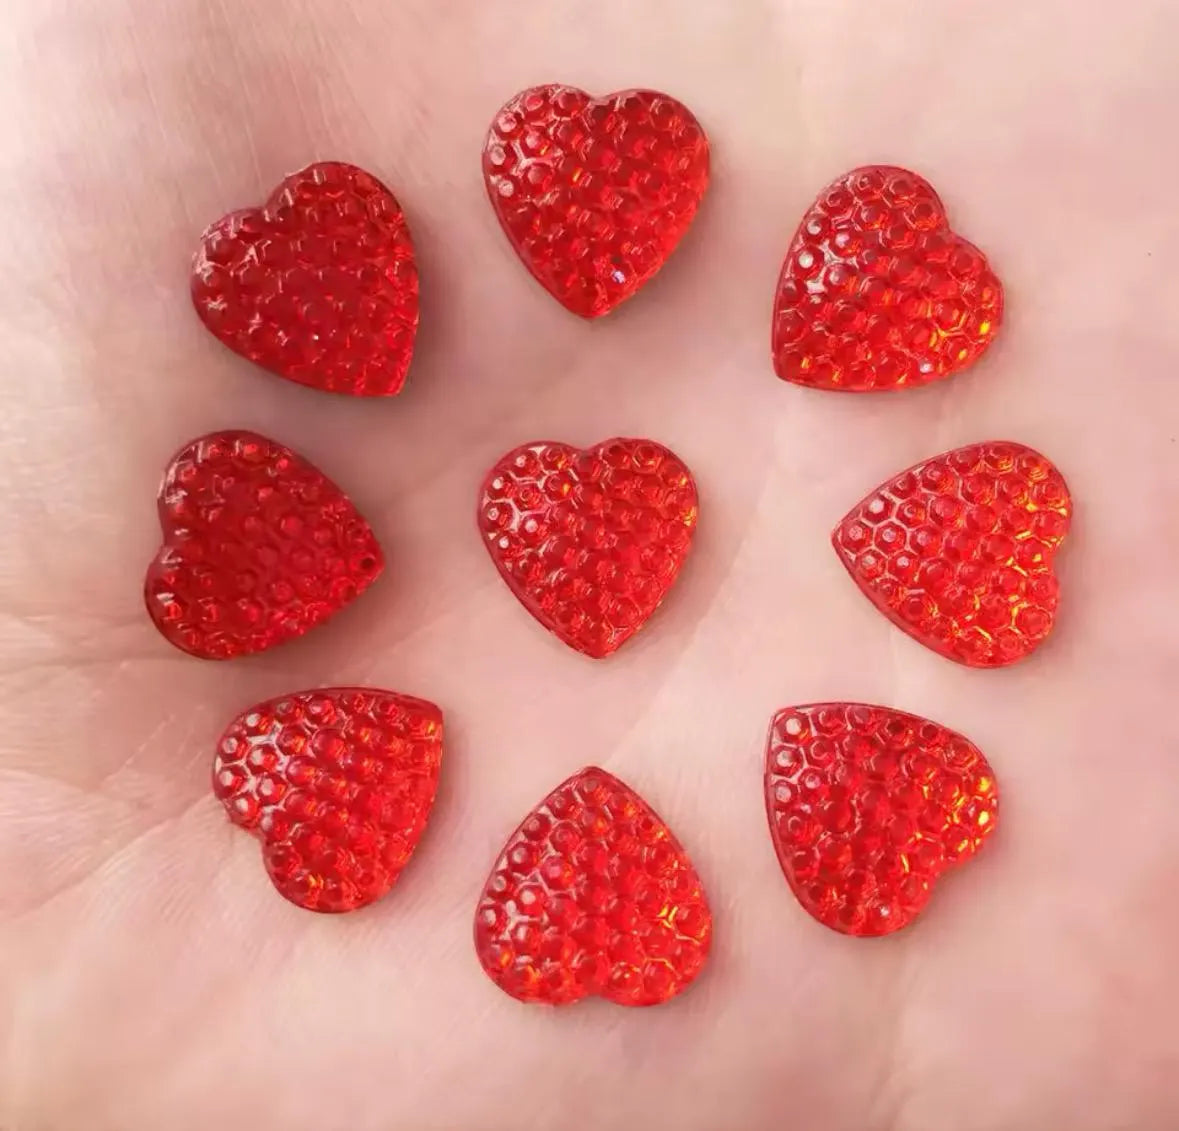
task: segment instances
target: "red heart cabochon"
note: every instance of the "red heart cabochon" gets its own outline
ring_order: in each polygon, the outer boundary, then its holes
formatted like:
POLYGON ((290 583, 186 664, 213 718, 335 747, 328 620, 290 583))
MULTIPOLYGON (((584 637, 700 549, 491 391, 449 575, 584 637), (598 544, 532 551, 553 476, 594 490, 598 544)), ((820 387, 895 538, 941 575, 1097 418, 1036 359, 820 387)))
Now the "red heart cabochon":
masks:
POLYGON ((396 881, 422 835, 435 798, 442 751, 442 716, 435 704, 386 691, 364 688, 327 688, 290 694, 253 706, 234 719, 219 742, 213 768, 213 789, 234 823, 254 833, 262 841, 264 866, 276 888, 285 898, 309 910, 337 913, 356 909, 383 897, 396 881))
POLYGON ((183 447, 168 464, 157 502, 164 543, 146 571, 145 596, 148 611, 159 632, 174 646, 204 659, 226 659, 261 651, 295 637, 320 624, 363 592, 382 571, 385 559, 371 529, 346 496, 314 466, 278 442, 247 431, 223 431, 204 436, 183 447))
POLYGON ((880 485, 853 508, 834 530, 833 543, 838 556, 861 589, 893 623, 939 654, 973 667, 999 667, 1024 658, 1047 638, 1053 627, 1059 598, 1053 558, 1069 532, 1073 505, 1061 473, 1041 454, 1021 444, 994 441, 964 446, 918 464, 880 485))
POLYGON ((197 313, 214 335, 235 352, 292 381, 326 391, 362 396, 391 396, 401 391, 410 363, 419 319, 418 278, 411 239, 401 207, 391 192, 372 175, 352 165, 322 161, 285 178, 263 207, 232 212, 206 229, 192 263, 191 294, 197 313))
POLYGON ((921 385, 952 375, 977 361, 995 338, 1003 315, 1003 289, 981 250, 951 231, 941 200, 926 181, 912 172, 892 166, 869 166, 853 170, 824 189, 804 217, 791 243, 778 283, 773 314, 772 349, 775 370, 782 379, 820 389, 850 391, 890 390, 921 385))
POLYGON ((536 807, 509 838, 487 881, 476 912, 475 945, 483 969, 505 992, 522 1001, 564 1005, 594 994, 620 1005, 641 1006, 662 1003, 686 989, 705 965, 711 944, 712 916, 698 876, 670 829, 634 791, 605 771, 590 767, 565 781, 536 807))
POLYGON ((888 708, 855 703, 825 703, 787 708, 777 714, 771 725, 766 755, 765 795, 771 837, 783 872, 800 903, 816 920, 837 931, 860 936, 882 935, 906 926, 921 912, 941 875, 972 857, 997 825, 998 797, 994 773, 982 753, 963 736, 928 720, 888 708))
POLYGON ((533 616, 569 646, 595 659, 610 655, 643 626, 673 584, 690 548, 698 516, 698 500, 692 473, 672 451, 650 440, 616 438, 582 450, 554 441, 522 445, 502 457, 488 473, 480 498, 478 519, 486 547, 509 588, 533 616))
POLYGON ((604 315, 629 298, 656 274, 691 225, 709 180, 709 149, 706 136, 692 113, 677 100, 653 91, 631 90, 596 99, 572 87, 553 84, 531 88, 515 96, 496 115, 484 145, 483 170, 490 201, 514 249, 537 280, 569 310, 588 319, 604 315))

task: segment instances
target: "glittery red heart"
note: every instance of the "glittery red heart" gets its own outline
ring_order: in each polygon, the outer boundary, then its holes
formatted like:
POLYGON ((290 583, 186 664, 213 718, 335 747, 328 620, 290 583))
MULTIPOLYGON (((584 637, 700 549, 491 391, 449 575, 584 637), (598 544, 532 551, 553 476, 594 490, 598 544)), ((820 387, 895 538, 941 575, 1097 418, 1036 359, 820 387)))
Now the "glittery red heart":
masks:
POLYGON ((996 826, 998 797, 994 774, 981 752, 964 737, 933 722, 889 708, 851 703, 826 703, 788 708, 778 713, 771 724, 765 770, 765 793, 770 832, 782 870, 801 905, 818 921, 835 930, 858 936, 882 935, 906 926, 922 911, 941 875, 972 857, 996 826))
POLYGON ((169 463, 159 492, 158 509, 164 543, 147 570, 144 590, 148 612, 162 635, 176 647, 205 659, 226 659, 263 650, 307 632, 353 600, 377 578, 384 565, 382 552, 369 526, 345 495, 315 467, 276 441, 242 430, 208 434, 184 446, 169 463))
POLYGON ((265 368, 298 383, 327 391, 363 396, 389 396, 401 391, 410 362, 418 323, 418 278, 408 226, 396 198, 379 180, 354 165, 322 161, 285 178, 262 208, 232 212, 206 229, 193 261, 191 287, 193 303, 204 324, 228 347, 265 368))
POLYGON ((362 907, 384 896, 395 883, 424 831, 435 797, 442 750, 442 716, 435 704, 390 692, 366 688, 328 688, 291 694, 255 705, 235 718, 220 740, 213 768, 213 790, 233 821, 262 840, 264 865, 279 894, 302 907, 321 912, 343 912, 362 907))
POLYGON ((803 218, 788 252, 778 284, 773 319, 772 350, 776 372, 782 379, 822 389, 852 391, 887 390, 922 385, 948 376, 972 364, 986 351, 1000 326, 1003 310, 1003 288, 979 248, 951 232, 941 200, 925 180, 906 170, 886 165, 855 169, 826 187, 803 218))
POLYGON ((490 200, 511 243, 535 278, 570 311, 590 319, 607 313, 634 294, 655 275, 689 228, 709 182, 709 149, 706 136, 692 113, 676 100, 658 92, 634 90, 594 99, 581 90, 555 84, 531 88, 515 96, 497 113, 484 145, 483 169, 490 200))
POLYGON ((609 774, 592 766, 569 778, 540 803, 510 837, 485 886, 475 918, 475 946, 484 970, 505 992, 522 1001, 562 1005, 594 994, 620 1005, 641 1006, 662 1003, 686 989, 703 968, 711 945, 711 914, 698 875, 668 827, 634 791, 609 774))
POLYGON ((613 653, 643 625, 675 581, 691 544, 698 513, 697 493, 690 471, 671 451, 647 439, 612 439, 582 451, 557 442, 533 442, 509 452, 490 470, 481 494, 478 520, 488 550, 509 587, 533 616, 569 646, 597 659, 613 653))
POLYGON ((833 541, 838 556, 862 590, 896 625, 939 654, 973 667, 997 667, 1020 660, 1044 641, 1054 625, 1059 589, 1052 562, 1068 532, 1072 510, 1070 494, 1061 474, 1045 457, 1025 446, 1004 442, 989 442, 963 447, 920 463, 881 485, 853 509, 834 530, 833 541))

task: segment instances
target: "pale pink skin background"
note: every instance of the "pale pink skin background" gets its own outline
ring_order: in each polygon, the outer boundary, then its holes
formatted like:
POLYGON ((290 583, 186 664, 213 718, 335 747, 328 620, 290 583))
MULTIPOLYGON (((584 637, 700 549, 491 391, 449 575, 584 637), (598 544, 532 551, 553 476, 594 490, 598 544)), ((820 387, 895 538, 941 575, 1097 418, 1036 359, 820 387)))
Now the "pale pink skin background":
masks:
POLYGON ((18 1131, 629 1128, 931 1131, 1169 1129, 1179 1124, 1179 763, 1175 728, 1179 255, 1178 9, 1168 0, 1117 3, 599 0, 589 4, 399 1, 10 0, 0 63, 3 310, 0 811, 0 1126, 18 1131), (520 1006, 485 979, 469 941, 474 902, 501 841, 546 790, 587 762, 621 774, 667 818, 696 861, 716 914, 713 960, 695 988, 668 1006, 637 1013, 594 1002, 558 1012, 520 1006), (914 928, 881 942, 841 938, 806 917, 782 880, 765 829, 760 785, 763 732, 776 707, 830 696, 892 703, 961 729, 990 755, 1004 796, 1000 832, 977 861, 945 883, 914 928), (411 219, 423 276, 423 326, 407 392, 387 404, 333 399, 273 378, 232 355, 203 330, 186 299, 186 262, 203 225, 232 208, 259 202, 286 172, 325 157, 355 161, 393 184, 411 219), (1009 312, 1001 341, 973 372, 919 392, 874 398, 811 393, 775 380, 767 354, 772 287, 795 224, 816 191, 840 172, 869 161, 901 162, 932 179, 958 228, 988 252, 1006 282, 1009 312), (295 446, 351 492, 387 546, 389 573, 359 604, 301 642, 244 663, 200 663, 166 646, 143 615, 140 578, 157 541, 153 495, 164 460, 191 436, 228 425, 258 429, 295 446), (435 699, 447 713, 445 777, 427 838, 389 899, 348 918, 310 916, 273 893, 253 840, 231 827, 208 789, 212 745, 226 720, 253 700, 309 685, 364 681, 435 699), (693 232, 660 278, 615 317, 591 326, 559 309, 515 260, 483 196, 478 149, 496 107, 524 85, 564 80, 600 93, 641 83, 678 95, 695 110, 714 142, 714 184, 693 232), (851 585, 827 543, 829 528, 874 482, 928 454, 987 437, 1017 439, 1044 450, 1070 479, 1078 514, 1061 566, 1065 602, 1054 638, 1024 665, 974 672, 933 655, 890 626, 851 585), (650 436, 673 447, 696 471, 704 504, 695 554, 657 620, 610 662, 584 661, 541 631, 508 594, 475 535, 473 494, 496 455, 531 438, 590 443, 615 434, 650 436))

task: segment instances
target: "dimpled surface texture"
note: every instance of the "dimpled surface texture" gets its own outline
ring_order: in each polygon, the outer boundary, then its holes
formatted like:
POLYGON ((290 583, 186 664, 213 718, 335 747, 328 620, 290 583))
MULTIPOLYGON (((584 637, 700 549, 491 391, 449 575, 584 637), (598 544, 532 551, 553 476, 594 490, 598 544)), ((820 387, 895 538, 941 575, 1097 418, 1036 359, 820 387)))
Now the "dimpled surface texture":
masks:
POLYGON ((997 667, 1020 660, 1041 644, 1053 628, 1059 596, 1053 558, 1068 533, 1073 509, 1063 476, 1044 456, 1020 443, 989 442, 963 447, 918 464, 880 486, 852 510, 836 528, 832 540, 838 556, 862 590, 896 625, 939 654, 974 667, 997 667))
POLYGON ((298 636, 328 618, 366 589, 383 569, 383 555, 369 525, 339 489, 311 464, 277 442, 247 431, 213 432, 188 444, 169 463, 159 492, 158 509, 164 542, 146 574, 145 595, 148 612, 161 634, 178 648, 205 659, 225 659, 260 651, 298 636))
POLYGON ((555 441, 521 445, 501 459, 488 474, 481 496, 478 518, 485 544, 507 584, 532 615, 568 645, 596 659, 613 653, 643 625, 675 581, 691 544, 699 510, 696 489, 688 468, 669 450, 647 439, 613 439, 583 451, 555 441))
POLYGON ((940 875, 971 858, 996 826, 998 797, 994 774, 982 753, 964 737, 933 722, 892 709, 861 704, 829 703, 788 708, 778 713, 771 724, 765 772, 766 803, 771 835, 782 870, 800 903, 819 923, 851 935, 876 936, 904 927, 922 911, 940 875))
POLYGON ((386 691, 361 688, 329 688, 292 694, 256 705, 238 716, 220 739, 213 767, 213 789, 233 821, 262 840, 264 865, 278 892, 309 911, 348 912, 377 900, 389 891, 413 852, 424 829, 434 801, 442 752, 442 716, 435 704, 386 691))
POLYGON ((499 111, 488 133, 483 154, 484 175, 491 202, 510 241, 535 278, 569 310, 588 319, 605 314, 632 296, 657 272, 690 226, 709 181, 709 148, 705 134, 691 112, 675 99, 653 91, 627 91, 597 99, 569 86, 547 85, 520 92, 499 111))
POLYGON ((348 164, 325 162, 309 166, 285 179, 262 208, 232 212, 206 230, 192 262, 191 295, 203 323, 227 346, 265 368, 301 384, 328 391, 363 396, 392 396, 402 389, 411 360, 419 317, 418 278, 409 231, 399 204, 390 191, 367 172, 348 164))
POLYGON ((772 350, 776 374, 785 380, 822 389, 850 391, 890 390, 920 385, 952 375, 976 361, 987 349, 1001 324, 1003 288, 979 249, 950 231, 942 203, 930 185, 916 174, 890 166, 858 168, 826 187, 807 213, 794 236, 779 280, 773 317, 772 350))
POLYGON ((615 777, 592 766, 571 777, 545 798, 512 835, 492 870, 475 915, 476 951, 486 972, 505 992, 522 1001, 563 1005, 594 994, 620 1005, 641 1006, 659 1004, 682 992, 699 975, 711 947, 711 914, 697 874, 670 830, 640 797, 615 777))

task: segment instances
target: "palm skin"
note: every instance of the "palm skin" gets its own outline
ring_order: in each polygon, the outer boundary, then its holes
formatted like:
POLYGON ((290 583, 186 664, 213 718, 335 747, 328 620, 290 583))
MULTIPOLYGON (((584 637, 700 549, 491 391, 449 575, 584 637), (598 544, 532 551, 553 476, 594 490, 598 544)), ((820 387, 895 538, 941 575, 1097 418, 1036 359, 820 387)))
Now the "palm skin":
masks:
POLYGON ((1163 1131, 1175 1125, 1179 835, 1171 692, 1179 673, 1173 576, 1179 545, 1173 188, 1179 160, 1167 138, 1179 85, 1171 57, 1179 12, 1162 1, 1064 5, 775 0, 757 5, 607 0, 588 6, 461 2, 122 0, 83 10, 62 0, 13 0, 3 58, 4 342, 3 738, 0 747, 0 1125, 21 1130, 294 1129, 746 1128, 1163 1131), (688 994, 657 1010, 625 1011, 596 1001, 558 1012, 518 1006, 483 977, 471 947, 471 915, 488 865, 517 820, 556 783, 596 762, 636 787, 671 824, 701 871, 717 921, 711 965, 688 994), (942 886, 917 924, 885 940, 849 940, 814 924, 789 895, 766 836, 760 788, 763 733, 775 708, 830 697, 890 703, 954 726, 988 753, 1004 790, 1001 829, 979 858, 942 886), (203 225, 230 208, 259 202, 284 173, 322 157, 353 161, 389 181, 409 213, 424 281, 422 328, 407 391, 387 403, 330 398, 268 376, 228 353, 201 328, 186 299, 186 263, 203 225), (768 357, 769 306, 782 253, 813 193, 839 172, 869 161, 899 162, 930 177, 959 229, 985 249, 1007 285, 1008 319, 996 348, 971 372, 920 391, 871 398, 810 393, 775 380, 768 357), (379 530, 390 568, 364 600, 303 640, 244 662, 203 664, 165 646, 141 610, 141 573, 156 544, 153 493, 162 463, 187 438, 219 427, 249 427, 290 443, 342 485, 379 530), (231 827, 208 789, 213 742, 246 703, 296 688, 364 682, 434 699, 448 718, 442 786, 428 833, 390 898, 354 916, 310 916, 273 893, 252 840, 231 827), (662 275, 613 317, 589 325, 563 312, 516 263, 483 197, 478 152, 490 116, 518 88, 556 79, 599 92, 640 84, 671 92, 691 106, 713 139, 714 183, 691 233, 662 275), (980 438, 1015 438, 1049 454, 1070 480, 1078 517, 1060 565, 1065 599, 1055 636, 1027 663, 987 673, 951 665, 895 631, 851 586, 826 542, 831 525, 874 483, 926 455, 980 438), (510 597, 478 542, 472 512, 481 474, 513 444, 548 437, 585 445, 615 434, 657 438, 690 463, 702 491, 700 535, 677 587, 648 629, 610 660, 592 664, 545 635, 510 597))

